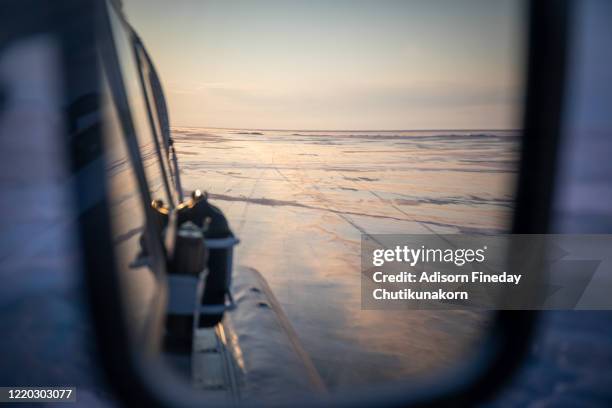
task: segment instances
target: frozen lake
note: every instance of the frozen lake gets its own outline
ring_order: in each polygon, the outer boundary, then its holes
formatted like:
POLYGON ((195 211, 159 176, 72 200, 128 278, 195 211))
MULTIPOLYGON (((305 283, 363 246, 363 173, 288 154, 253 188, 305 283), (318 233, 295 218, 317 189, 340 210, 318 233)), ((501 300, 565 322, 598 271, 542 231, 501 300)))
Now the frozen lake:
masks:
POLYGON ((236 255, 238 263, 256 268, 265 276, 295 328, 303 344, 331 389, 436 373, 463 359, 476 348, 488 321, 488 314, 464 311, 374 311, 361 309, 360 286, 360 240, 363 233, 422 233, 501 232, 509 229, 520 134, 512 131, 367 131, 273 131, 189 128, 173 128, 173 135, 181 166, 183 184, 186 191, 198 188, 208 191, 212 201, 225 212, 235 233, 241 240, 236 255))

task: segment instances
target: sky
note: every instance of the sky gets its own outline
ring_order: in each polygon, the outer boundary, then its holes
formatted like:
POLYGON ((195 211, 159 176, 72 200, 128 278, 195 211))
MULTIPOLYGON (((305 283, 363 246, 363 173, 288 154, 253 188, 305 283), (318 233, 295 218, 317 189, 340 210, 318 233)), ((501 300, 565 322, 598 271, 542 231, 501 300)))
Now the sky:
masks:
POLYGON ((517 0, 407 1, 314 0, 304 1, 280 0, 213 1, 201 0, 123 0, 126 15, 143 40, 158 70, 168 101, 171 124, 175 126, 216 127, 259 129, 376 130, 421 129, 514 129, 520 127, 524 57, 524 22, 523 3, 517 0))

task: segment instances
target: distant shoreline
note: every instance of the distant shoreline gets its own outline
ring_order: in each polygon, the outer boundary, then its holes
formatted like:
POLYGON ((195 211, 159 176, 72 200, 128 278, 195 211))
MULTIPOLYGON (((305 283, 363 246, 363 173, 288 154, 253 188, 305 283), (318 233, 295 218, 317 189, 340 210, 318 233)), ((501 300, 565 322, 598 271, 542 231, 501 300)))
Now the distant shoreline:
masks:
POLYGON ((524 130, 522 129, 454 129, 450 128, 444 129, 361 129, 357 130, 353 129, 349 130, 345 129, 340 130, 328 129, 276 129, 254 128, 242 128, 220 127, 212 127, 176 125, 170 128, 183 128, 206 129, 228 130, 251 131, 282 131, 287 132, 291 131, 296 132, 335 132, 339 133, 346 132, 447 132, 451 131, 460 132, 516 132, 524 130))

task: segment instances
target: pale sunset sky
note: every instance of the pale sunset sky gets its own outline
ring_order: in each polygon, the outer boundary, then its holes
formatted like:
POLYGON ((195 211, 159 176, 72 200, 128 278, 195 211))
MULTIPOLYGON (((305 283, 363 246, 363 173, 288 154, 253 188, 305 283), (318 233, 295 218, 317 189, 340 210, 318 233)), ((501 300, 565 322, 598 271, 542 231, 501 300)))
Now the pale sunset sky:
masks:
POLYGON ((203 0, 123 0, 125 14, 142 38, 159 72, 167 96, 172 126, 217 127, 263 129, 387 130, 410 129, 514 129, 520 126, 525 27, 523 3, 516 0, 409 1, 311 0, 306 1, 228 0, 209 1, 203 0))

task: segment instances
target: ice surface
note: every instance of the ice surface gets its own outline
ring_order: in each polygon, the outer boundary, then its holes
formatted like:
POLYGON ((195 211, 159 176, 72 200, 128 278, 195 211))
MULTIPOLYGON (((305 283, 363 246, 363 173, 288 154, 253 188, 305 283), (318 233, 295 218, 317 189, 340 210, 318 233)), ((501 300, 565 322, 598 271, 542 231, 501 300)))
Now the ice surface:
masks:
POLYGON ((213 202, 225 212, 234 231, 241 240, 236 253, 237 262, 257 269, 265 276, 328 386, 338 388, 435 373, 461 361, 475 348, 488 321, 488 314, 462 311, 382 311, 362 310, 360 300, 360 241, 362 233, 453 233, 475 231, 487 233, 507 230, 511 214, 519 137, 516 132, 326 132, 174 128, 173 133, 182 171, 182 182, 187 191, 198 188, 207 190, 213 202))

